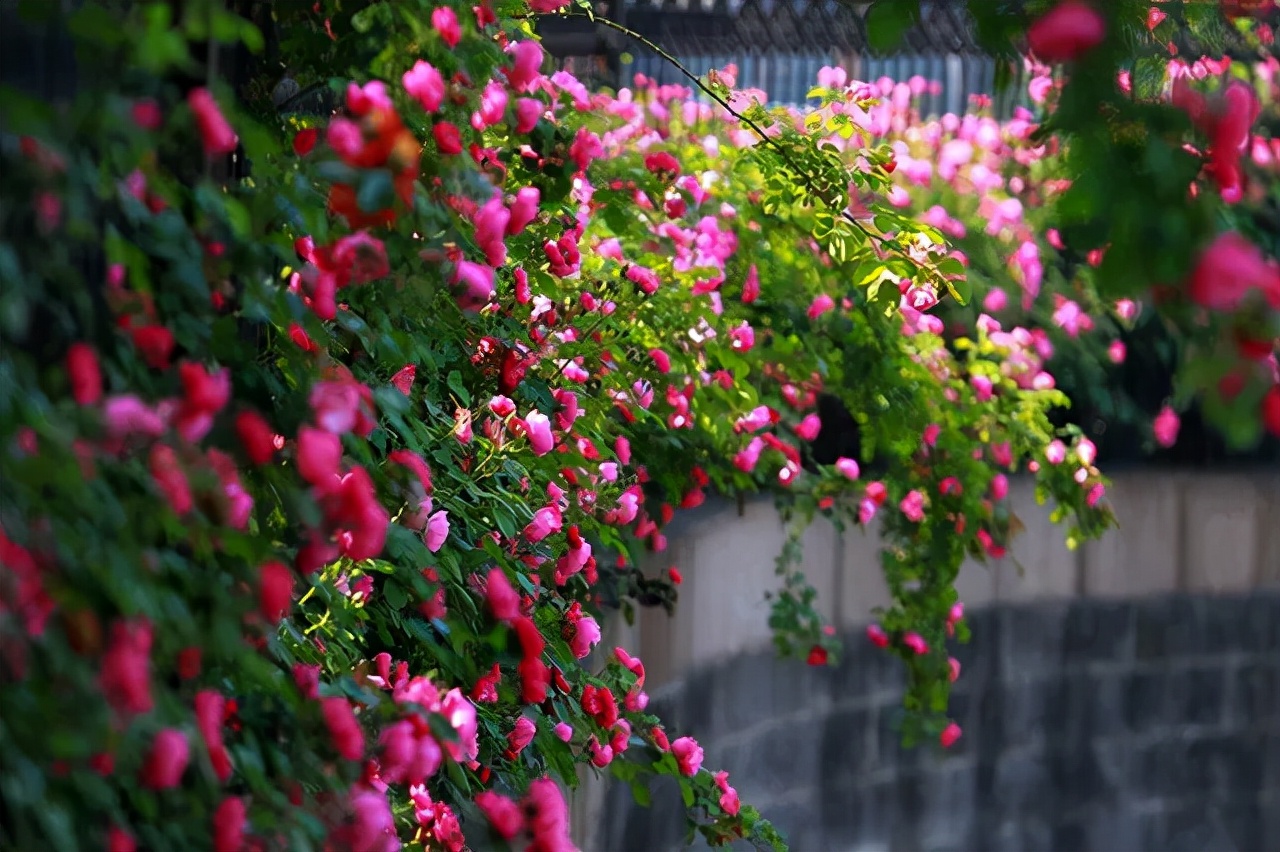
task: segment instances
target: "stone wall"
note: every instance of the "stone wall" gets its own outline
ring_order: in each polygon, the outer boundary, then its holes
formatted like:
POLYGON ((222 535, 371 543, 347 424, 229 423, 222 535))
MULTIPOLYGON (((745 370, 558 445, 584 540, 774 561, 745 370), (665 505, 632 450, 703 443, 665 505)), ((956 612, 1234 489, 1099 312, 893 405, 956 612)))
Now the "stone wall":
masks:
MULTIPOLYGON (((710 766, 728 769, 738 790, 786 832, 796 852, 930 850, 1250 852, 1280 848, 1280 472, 1228 475, 1135 474, 1118 478, 1111 492, 1123 529, 1072 553, 1022 482, 1014 490, 1027 531, 1000 565, 966 565, 960 583, 974 639, 954 652, 964 666, 951 711, 966 733, 952 750, 901 748, 895 729, 903 677, 896 661, 868 645, 860 632, 872 608, 886 600, 871 539, 856 532, 842 540, 827 526, 810 531, 805 569, 845 633, 847 656, 836 669, 814 669, 770 654, 763 592, 777 584, 772 561, 782 543, 782 528, 768 502, 714 507, 672 532, 669 558, 686 576, 676 617, 647 611, 634 629, 613 624, 611 639, 643 654, 657 711, 704 744, 710 766)), ((675 789, 655 788, 651 810, 635 807, 626 788, 607 789, 597 781, 576 794, 579 842, 586 852, 638 852, 682 848, 680 808, 675 789)))

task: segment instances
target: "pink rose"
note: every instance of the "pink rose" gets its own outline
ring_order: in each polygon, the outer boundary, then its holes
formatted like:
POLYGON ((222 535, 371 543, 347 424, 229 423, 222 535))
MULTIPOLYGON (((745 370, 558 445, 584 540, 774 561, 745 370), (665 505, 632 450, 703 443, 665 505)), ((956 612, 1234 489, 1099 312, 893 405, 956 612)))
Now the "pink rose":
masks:
POLYGON ((842 457, 837 459, 834 466, 838 472, 850 480, 855 480, 859 478, 860 474, 860 469, 858 463, 854 460, 842 457))
POLYGON ((448 536, 450 528, 447 511, 442 509, 435 512, 428 519, 424 538, 427 548, 433 553, 438 552, 443 546, 448 536))
POLYGON ((695 776, 700 770, 704 757, 704 751, 692 737, 681 737, 671 743, 671 751, 675 755, 680 772, 687 776, 695 776))
POLYGON ((419 59, 402 77, 402 83, 407 93, 416 100, 426 112, 433 113, 440 109, 445 97, 446 91, 445 81, 439 71, 430 64, 419 59))
POLYGON ((1051 63, 1071 61, 1091 50, 1104 40, 1106 33, 1105 21, 1097 10, 1082 0, 1063 0, 1059 4, 1032 24, 1027 33, 1028 46, 1039 59, 1051 63))
POLYGON ((434 9, 431 16, 432 27, 439 33, 443 42, 450 48, 456 47, 461 38, 461 29, 456 14, 453 9, 445 6, 434 9))
POLYGON ((591 616, 583 615, 570 625, 571 634, 569 638, 569 645, 576 658, 581 659, 586 657, 601 638, 601 631, 598 624, 591 616))
POLYGON ((490 610, 498 621, 510 621, 518 617, 520 613, 520 597, 511 584, 502 568, 494 567, 490 571, 487 577, 486 588, 486 597, 490 610))
POLYGON ((188 95, 188 104, 192 111, 207 155, 212 156, 229 154, 235 151, 238 141, 237 136, 223 115, 217 103, 208 89, 200 87, 192 90, 188 95))
POLYGON ((508 742, 510 749, 514 754, 518 754, 531 743, 536 732, 536 724, 526 716, 520 716, 516 721, 514 728, 508 734, 508 742))
POLYGON ((822 426, 819 416, 815 414, 808 414, 795 429, 797 436, 806 441, 812 441, 816 439, 821 430, 822 426))
POLYGON ((153 790, 164 790, 178 786, 188 764, 190 756, 189 742, 185 734, 175 729, 170 728, 161 730, 156 735, 141 771, 141 782, 143 786, 153 790))
POLYGON ((1165 449, 1171 447, 1176 443, 1180 426, 1180 417, 1167 405, 1160 410, 1153 423, 1153 431, 1157 444, 1165 449))
POLYGON ((917 490, 911 490, 903 499, 900 503, 899 507, 903 514, 911 521, 917 523, 924 519, 924 496, 917 490))
POLYGON ((505 840, 511 840, 521 832, 524 826, 524 817, 520 805, 508 798, 489 789, 475 796, 475 803, 497 834, 505 840))
POLYGON ((831 310, 835 304, 831 296, 823 294, 815 298, 812 302, 807 311, 807 315, 810 320, 815 320, 823 314, 831 310))
POLYGON ((536 455, 540 456, 545 455, 553 449, 555 443, 550 424, 549 418, 534 408, 525 418, 530 445, 536 455))

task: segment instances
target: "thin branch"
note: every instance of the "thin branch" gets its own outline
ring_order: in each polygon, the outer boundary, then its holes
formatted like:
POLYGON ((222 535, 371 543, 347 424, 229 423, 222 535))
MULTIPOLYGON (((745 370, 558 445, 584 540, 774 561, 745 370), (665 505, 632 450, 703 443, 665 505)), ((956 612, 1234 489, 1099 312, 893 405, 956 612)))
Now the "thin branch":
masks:
MULTIPOLYGON (((752 119, 734 109, 728 102, 671 54, 644 36, 622 25, 601 16, 566 10, 560 13, 563 17, 577 17, 586 18, 622 34, 645 46, 675 68, 701 91, 752 131, 767 145, 774 149, 788 166, 798 175, 806 187, 820 200, 824 197, 810 175, 793 160, 790 153, 752 119)), ((840 211, 840 216, 871 240, 890 247, 896 253, 910 261, 910 255, 893 241, 871 231, 851 214, 847 208, 840 211)))

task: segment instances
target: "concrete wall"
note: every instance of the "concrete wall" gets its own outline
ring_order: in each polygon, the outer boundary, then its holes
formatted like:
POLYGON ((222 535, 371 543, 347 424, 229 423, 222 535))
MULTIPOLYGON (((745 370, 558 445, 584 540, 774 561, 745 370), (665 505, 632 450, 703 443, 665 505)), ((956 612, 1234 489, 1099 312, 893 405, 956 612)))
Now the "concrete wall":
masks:
MULTIPOLYGON (((658 712, 705 745, 709 767, 729 769, 741 794, 788 832, 794 850, 1084 850, 1088 852, 1280 850, 1280 471, 1232 475, 1145 473, 1117 476, 1111 494, 1122 528, 1071 553, 1024 481, 1013 484, 1013 498, 1027 530, 997 565, 966 565, 958 582, 974 638, 955 653, 964 666, 951 711, 967 732, 954 750, 901 749, 894 728, 903 681, 897 662, 869 647, 860 634, 872 608, 887 601, 873 538, 856 531, 840 538, 828 524, 809 530, 804 567, 832 619, 846 634, 847 657, 838 669, 820 670, 771 657, 764 592, 779 583, 772 566, 785 534, 769 501, 708 507, 671 531, 665 564, 678 565, 686 578, 676 616, 646 610, 634 628, 612 624, 609 639, 643 655, 658 712)), ((630 805, 629 792, 592 782, 576 795, 578 835, 584 851, 644 852, 681 846, 679 803, 656 789, 652 811, 630 805)))

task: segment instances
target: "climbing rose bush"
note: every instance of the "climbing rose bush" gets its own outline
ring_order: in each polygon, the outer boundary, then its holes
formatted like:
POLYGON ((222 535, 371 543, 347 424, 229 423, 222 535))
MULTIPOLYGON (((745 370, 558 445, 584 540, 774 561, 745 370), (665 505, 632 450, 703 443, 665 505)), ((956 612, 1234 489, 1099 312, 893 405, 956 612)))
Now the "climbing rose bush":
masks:
MULTIPOLYGON (((1144 425, 1160 445, 1172 444, 1114 378, 1128 360, 1128 341, 1146 342, 1132 331, 1159 325, 1153 306, 1127 297, 1109 303, 1099 298, 1095 280, 1102 253, 1072 253, 1055 227, 1055 201, 1068 187, 1066 149, 1055 140, 1033 141, 1038 115, 1051 111, 1055 91, 1061 84, 1050 68, 1028 60, 1027 103, 1002 122, 991 116, 989 98, 974 97, 966 114, 922 118, 917 100, 934 86, 920 76, 900 83, 884 78, 869 85, 878 101, 861 122, 864 134, 893 147, 896 184, 884 197, 889 203, 921 213, 922 220, 941 231, 962 257, 973 298, 967 307, 948 302, 933 309, 950 335, 971 332, 976 324, 1013 326, 1033 336, 1037 356, 1078 406, 1087 401, 1112 414, 1112 423, 1144 425)), ((1230 312, 1251 301, 1250 288, 1276 289, 1280 280, 1257 248, 1238 233, 1226 233, 1211 245, 1189 279, 1189 294, 1198 304, 1230 312), (1223 274, 1234 264, 1243 264, 1239 275, 1223 274)), ((1253 329, 1234 339, 1237 357, 1233 385, 1257 397, 1275 384, 1275 350, 1264 329, 1253 329)), ((1264 187, 1275 179, 1280 142, 1252 132, 1240 163, 1255 202, 1265 202, 1264 187)), ((1240 93, 1249 84, 1264 115, 1274 110, 1278 61, 1270 56, 1252 68, 1242 69, 1230 88, 1240 93)), ((1166 91, 1189 80, 1211 80, 1222 64, 1203 59, 1192 64, 1174 59, 1167 65, 1166 91)), ((848 85, 844 71, 825 68, 818 81, 824 91, 848 85)), ((1212 340, 1212 332, 1166 337, 1169 343, 1180 341, 1192 351, 1212 340)), ((1234 423, 1234 431, 1269 427, 1264 413, 1263 423, 1234 423)))
POLYGON ((282 117, 265 105, 260 79, 233 91, 218 79, 191 79, 210 42, 261 50, 262 32, 217 4, 85 4, 67 23, 81 41, 79 92, 57 108, 11 93, 5 97, 4 215, 0 421, 0 601, 1 837, 16 848, 201 849, 573 849, 564 789, 592 770, 630 783, 641 801, 656 774, 679 782, 691 827, 714 845, 744 837, 767 849, 786 845, 695 741, 648 713, 644 661, 601 640, 604 617, 642 605, 674 605, 682 575, 664 559, 666 524, 715 493, 776 492, 792 525, 771 620, 781 649, 821 665, 839 651, 796 564, 804 524, 824 514, 842 527, 879 525, 893 601, 867 635, 908 667, 905 734, 951 745, 964 733, 946 718, 950 640, 968 638, 952 582, 964 557, 999 557, 1017 526, 1007 510, 1008 475, 1028 470, 1076 542, 1111 521, 1090 441, 1050 425, 1049 410, 1067 402, 1046 370, 1035 329, 988 319, 949 332, 935 309, 972 300, 965 261, 941 228, 893 204, 897 153, 862 133, 879 97, 869 87, 836 81, 813 119, 763 110, 722 71, 708 80, 731 110, 643 80, 615 94, 592 93, 565 71, 551 71, 521 3, 471 6, 415 2, 279 7, 290 70, 332 97, 332 115, 282 117), (826 457, 820 399, 838 399, 857 426, 857 444, 826 457))
MULTIPOLYGON (((1280 15, 1274 2, 1151 3, 1146 0, 1038 0, 1014 15, 997 4, 973 0, 966 4, 979 41, 1002 60, 1027 66, 1031 107, 998 131, 990 122, 964 121, 964 125, 902 135, 906 123, 893 129, 914 167, 902 180, 899 202, 935 200, 969 235, 955 238, 971 263, 968 276, 981 295, 984 280, 1007 292, 992 304, 977 300, 994 317, 1008 303, 1004 321, 1028 311, 1052 338, 1056 328, 1077 334, 1089 320, 1107 337, 1119 327, 1159 325, 1156 348, 1173 352, 1144 359, 1178 367, 1165 420, 1194 403, 1205 421, 1235 450, 1256 447, 1263 434, 1280 435, 1280 396, 1273 360, 1280 322, 1275 215, 1275 31, 1280 15), (975 191, 948 201, 952 176, 969 147, 978 182, 960 184, 975 191), (1017 159, 993 175, 992 146, 1011 136, 1026 138, 1017 159), (927 179, 920 159, 938 141, 952 143, 927 179), (975 223, 963 215, 979 197, 985 200, 975 223), (989 241, 971 237, 979 229, 999 240, 988 252, 989 241)), ((917 0, 877 0, 868 11, 868 36, 877 46, 890 46, 920 13, 917 0)), ((1073 364, 1065 385, 1088 399, 1108 377, 1093 355, 1073 364)), ((1146 415, 1110 392, 1097 401, 1122 423, 1146 415)), ((820 122, 807 128, 816 145, 835 128, 820 122)), ((902 80, 893 109, 905 111, 911 84, 902 80)), ((1104 363, 1119 361, 1127 354, 1109 343, 1104 363)), ((1152 430, 1159 445, 1169 444, 1167 430, 1152 430)))

